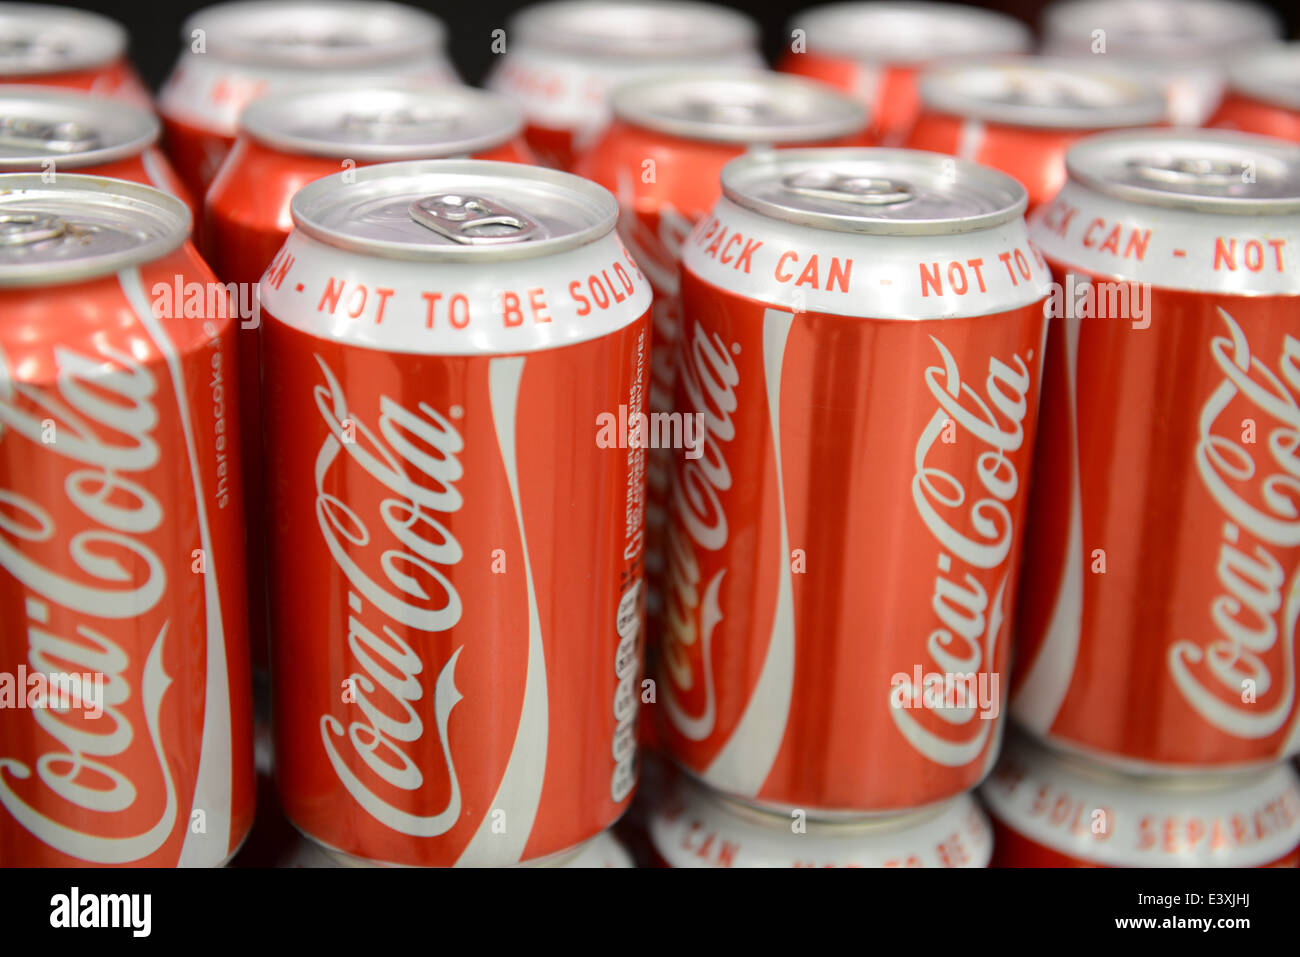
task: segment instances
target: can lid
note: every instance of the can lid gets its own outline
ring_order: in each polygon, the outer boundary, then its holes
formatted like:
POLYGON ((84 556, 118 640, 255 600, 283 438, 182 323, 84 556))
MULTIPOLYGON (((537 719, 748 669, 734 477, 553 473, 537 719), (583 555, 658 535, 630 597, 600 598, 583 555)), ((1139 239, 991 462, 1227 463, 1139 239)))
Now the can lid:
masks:
POLYGON ((847 148, 839 149, 786 149, 747 154, 726 164, 721 175, 724 196, 739 205, 766 217, 816 228, 855 233, 889 235, 950 234, 976 231, 1021 217, 1027 205, 1027 192, 1016 180, 991 168, 940 154, 915 150, 847 148))
POLYGON ((1099 30, 1104 32, 1107 53, 1150 55, 1159 57, 1182 58, 1214 53, 1280 37, 1280 20, 1263 6, 1239 0, 1069 0, 1059 0, 1044 12, 1042 22, 1044 41, 1050 52, 1092 52, 1099 30))
POLYGON ((1300 212, 1300 147, 1269 137, 1221 130, 1141 130, 1098 134, 1084 139, 1066 151, 1066 166, 1070 178, 1104 194, 1138 204, 1239 215, 1284 214, 1300 212))
POLYGON ((750 48, 758 42, 758 31, 752 20, 738 12, 710 4, 672 0, 665 2, 597 0, 558 0, 525 8, 511 20, 510 31, 520 45, 601 58, 671 59, 700 57, 750 48))
POLYGON ((309 236, 336 247, 390 259, 447 262, 473 262, 540 257, 583 246, 613 231, 618 208, 613 195, 593 182, 566 173, 518 164, 472 160, 425 160, 369 166, 320 179, 299 190, 290 204, 295 225, 309 236))
POLYGON ((0 172, 40 170, 47 161, 53 160, 56 169, 74 169, 100 165, 137 155, 155 143, 159 133, 159 122, 150 112, 130 104, 69 90, 14 85, 0 87, 0 172))
POLYGON ((237 0, 200 9, 185 21, 181 36, 188 46, 195 31, 203 31, 207 54, 231 60, 248 61, 287 67, 324 67, 375 66, 435 53, 444 46, 445 30, 441 21, 430 13, 399 3, 358 0, 237 0))
POLYGON ((1229 83, 1233 89, 1250 97, 1294 111, 1300 111, 1300 42, 1267 46, 1244 54, 1229 67, 1229 83))
POLYGON ((925 106, 941 112, 1013 126, 1048 129, 1086 130, 1149 125, 1161 122, 1166 115, 1166 101, 1162 90, 1155 84, 1108 62, 1099 64, 1077 59, 1039 57, 961 63, 934 68, 924 75, 919 86, 925 106))
POLYGON ((819 83, 798 77, 773 73, 736 74, 674 73, 628 84, 615 91, 610 100, 614 114, 627 123, 673 136, 702 141, 749 144, 814 142, 849 136, 863 129, 867 119, 864 105, 819 83))
POLYGON ((1033 41, 1028 27, 1006 14, 952 3, 934 2, 843 2, 814 7, 794 15, 789 28, 805 30, 808 51, 883 63, 915 63, 961 56, 1027 53, 1033 41))
POLYGON ((10 77, 48 74, 98 66, 124 56, 128 35, 122 26, 109 18, 83 10, 42 4, 0 3, 0 76, 10 77))
POLYGON ((467 155, 494 147, 519 134, 523 126, 522 112, 513 102, 499 95, 464 87, 431 90, 395 85, 353 85, 272 94, 253 101, 240 116, 241 131, 272 147, 289 153, 377 162, 467 155))
POLYGON ((182 201, 151 187, 109 178, 71 174, 59 175, 55 183, 44 183, 40 173, 0 173, 0 287, 22 287, 74 282, 105 275, 159 258, 182 245, 190 233, 190 211, 182 201))

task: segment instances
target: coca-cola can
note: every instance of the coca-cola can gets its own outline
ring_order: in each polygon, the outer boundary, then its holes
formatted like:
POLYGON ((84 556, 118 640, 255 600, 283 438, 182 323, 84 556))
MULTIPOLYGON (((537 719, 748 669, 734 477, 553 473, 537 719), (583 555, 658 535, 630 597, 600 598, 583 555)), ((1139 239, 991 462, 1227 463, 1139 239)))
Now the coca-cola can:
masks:
POLYGON ((936 807, 896 816, 837 822, 809 820, 800 809, 783 816, 731 801, 679 776, 661 802, 649 811, 648 828, 657 866, 677 868, 809 868, 842 867, 865 868, 910 867, 987 868, 993 849, 993 835, 989 820, 970 794, 961 795, 936 807))
POLYGON ((1277 15, 1261 5, 1240 0, 1058 0, 1045 9, 1041 22, 1043 52, 1054 55, 1075 56, 1093 61, 1103 58, 1126 70, 1140 72, 1165 88, 1170 121, 1178 126, 1199 126, 1205 123, 1222 97, 1225 63, 1237 53, 1265 44, 1276 43, 1282 32, 1277 15))
POLYGON ((0 84, 15 83, 66 88, 124 101, 145 109, 152 109, 152 98, 127 58, 127 33, 121 25, 106 17, 84 10, 41 3, 0 3, 0 84))
MULTIPOLYGON (((292 196, 303 185, 333 173, 375 163, 419 158, 472 157, 514 162, 530 162, 534 158, 521 136, 523 117, 514 103, 496 95, 463 87, 436 90, 364 85, 346 88, 329 88, 267 95, 251 104, 241 116, 240 135, 208 192, 203 226, 205 254, 222 281, 237 283, 241 303, 257 308, 251 290, 290 233, 292 196)), ((266 668, 264 544, 260 533, 265 527, 261 434, 259 335, 251 328, 240 337, 240 407, 243 420, 245 480, 251 528, 248 571, 254 662, 266 668)))
POLYGON ((440 20, 427 12, 398 3, 357 0, 238 0, 201 9, 186 20, 181 31, 182 53, 158 96, 168 152, 193 194, 202 198, 236 137, 239 116, 244 107, 262 95, 290 89, 318 86, 324 74, 335 85, 358 85, 388 81, 404 81, 442 87, 460 82, 445 52, 445 30, 440 20))
POLYGON ((1264 51, 1257 51, 1234 62, 1229 68, 1227 90, 1222 102, 1209 123, 1211 127, 1239 130, 1273 136, 1300 144, 1300 43, 1292 43, 1264 51))
POLYGON ((793 16, 787 28, 786 52, 777 66, 782 70, 822 81, 861 99, 868 107, 871 118, 870 133, 874 142, 887 146, 903 145, 921 110, 917 77, 924 68, 968 58, 1028 53, 1032 37, 1027 27, 1012 17, 984 9, 943 2, 841 2, 812 7, 793 16))
POLYGON ((487 86, 520 102, 527 116, 526 138, 543 163, 568 170, 579 154, 593 143, 610 120, 608 97, 615 88, 659 73, 727 70, 749 72, 763 69, 756 25, 741 13, 713 4, 672 0, 665 2, 602 0, 559 0, 527 7, 511 20, 500 51, 502 55, 488 77, 487 86))
POLYGON ((1300 425, 1300 268, 1300 149, 1279 140, 1228 131, 1152 131, 1101 134, 1078 143, 1067 155, 1069 179, 1059 196, 1032 217, 1031 235, 1055 274, 1039 446, 1027 544, 1011 705, 1018 722, 1055 744, 1137 771, 1198 770, 1266 764, 1300 751, 1300 710, 1296 702, 1296 630, 1300 583, 1300 523, 1297 519, 1294 438, 1300 425))
POLYGON ((1048 272, 1027 240, 1024 188, 1002 172, 917 150, 773 150, 733 160, 722 171, 722 197, 684 244, 676 408, 700 422, 701 447, 675 452, 667 554, 666 627, 660 643, 657 694, 665 748, 680 765, 712 787, 746 802, 823 816, 895 813, 942 801, 977 785, 995 760, 1026 496, 1037 412, 1048 272))
POLYGON ((1108 65, 1064 58, 1023 58, 963 63, 929 70, 921 79, 922 111, 908 139, 908 147, 946 153, 988 165, 1014 176, 1027 188, 1030 211, 1055 196, 1065 182, 1065 153, 1069 146, 1090 133, 1119 128, 1155 126, 1165 121, 1166 107, 1161 88, 1142 77, 1108 65))
POLYGON ((254 775, 242 564, 243 534, 236 399, 234 324, 220 309, 186 313, 170 294, 174 288, 213 288, 214 278, 187 241, 190 213, 179 200, 154 189, 118 180, 62 173, 50 184, 39 174, 0 174, 0 382, 0 486, 5 518, 0 525, 0 730, 0 861, 20 866, 215 866, 229 858, 248 832, 253 816, 254 775))
POLYGON ((608 827, 625 809, 636 780, 635 732, 641 679, 644 452, 610 425, 644 410, 649 374, 650 288, 615 232, 617 204, 607 190, 571 175, 520 164, 439 160, 365 167, 317 180, 292 200, 295 229, 261 281, 268 495, 273 694, 277 783, 284 811, 301 832, 333 850, 374 862, 417 865, 511 864, 564 852, 608 827))
POLYGON ((1128 775, 1079 757, 1050 750, 1017 735, 1012 735, 993 773, 979 791, 994 823, 993 867, 1300 867, 1300 777, 1291 766, 1281 763, 1257 771, 1196 776, 1128 775))
POLYGON ((117 178, 156 187, 181 199, 194 210, 192 198, 156 145, 161 128, 153 113, 136 105, 76 91, 29 86, 0 85, 0 172, 42 172, 49 180, 64 172, 117 178))
MULTIPOLYGON (((850 98, 805 79, 769 73, 747 75, 669 74, 619 89, 612 97, 614 122, 593 148, 580 159, 574 171, 612 190, 621 203, 620 231, 654 290, 650 412, 672 413, 680 309, 678 261, 682 244, 696 222, 712 208, 720 192, 719 174, 726 163, 750 149, 774 145, 861 144, 866 117, 862 106, 850 98)), ((652 643, 662 611, 663 543, 671 462, 671 442, 650 450, 647 477, 647 603, 652 643)))

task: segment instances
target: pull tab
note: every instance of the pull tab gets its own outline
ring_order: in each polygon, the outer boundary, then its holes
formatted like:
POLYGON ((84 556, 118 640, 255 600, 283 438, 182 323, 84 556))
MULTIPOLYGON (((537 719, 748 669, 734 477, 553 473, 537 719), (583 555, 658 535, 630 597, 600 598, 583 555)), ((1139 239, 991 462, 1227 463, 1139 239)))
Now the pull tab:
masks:
POLYGON ((738 100, 727 102, 699 97, 683 100, 681 107, 682 116, 694 120, 736 126, 753 126, 768 123, 782 115, 768 102, 753 100, 738 100))
POLYGON ((11 59, 62 59, 69 53, 69 45, 53 37, 35 36, 16 36, 0 38, 0 58, 11 59))
POLYGON ((454 125, 452 121, 445 117, 419 117, 408 108, 397 108, 364 113, 350 111, 343 114, 339 121, 340 128, 351 131, 370 132, 379 129, 395 127, 413 128, 418 126, 442 129, 454 125))
POLYGON ((1223 187, 1248 184, 1246 165, 1235 161, 1190 158, 1184 157, 1163 157, 1158 159, 1130 161, 1129 167, 1141 178, 1168 185, 1188 187, 1223 187))
POLYGON ((11 247, 31 245, 63 236, 67 230, 67 224, 57 217, 32 213, 0 213, 0 246, 11 247))
POLYGON ((83 153, 100 148, 101 142, 98 132, 74 122, 51 123, 29 118, 0 116, 0 148, 46 153, 69 154, 83 153))
POLYGON ((1095 97, 1090 97, 1081 85, 1067 78, 1050 76, 1028 76, 1011 73, 1005 76, 1006 86, 995 95, 998 101, 1010 104, 1028 106, 1091 107, 1102 105, 1095 97))
POLYGON ((501 244, 525 241, 535 237, 542 230, 535 221, 506 207, 480 197, 457 194, 438 194, 413 202, 409 209, 411 217, 418 223, 460 244, 469 245, 501 244))
POLYGON ((828 170, 814 170, 802 171, 788 175, 782 181, 782 185, 788 190, 802 196, 868 205, 888 205, 908 201, 914 197, 913 191, 907 184, 887 179, 844 175, 828 170))

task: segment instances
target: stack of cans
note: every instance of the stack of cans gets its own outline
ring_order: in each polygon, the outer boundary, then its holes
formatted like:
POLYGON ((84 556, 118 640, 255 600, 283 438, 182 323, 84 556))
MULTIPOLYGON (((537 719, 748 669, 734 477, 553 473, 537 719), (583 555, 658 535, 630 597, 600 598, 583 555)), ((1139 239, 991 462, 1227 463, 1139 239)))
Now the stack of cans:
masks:
POLYGON ((242 0, 201 10, 184 23, 181 54, 155 105, 126 58, 126 30, 83 11, 0 2, 0 617, 0 862, 23 865, 744 867, 1251 866, 1300 865, 1300 664, 1300 59, 1267 12, 1218 0, 1054 3, 1044 17, 1043 56, 1018 20, 955 3, 831 3, 793 16, 777 73, 764 69, 753 22, 710 4, 561 0, 525 8, 493 44, 487 92, 460 85, 440 20, 403 4, 336 0, 242 0))

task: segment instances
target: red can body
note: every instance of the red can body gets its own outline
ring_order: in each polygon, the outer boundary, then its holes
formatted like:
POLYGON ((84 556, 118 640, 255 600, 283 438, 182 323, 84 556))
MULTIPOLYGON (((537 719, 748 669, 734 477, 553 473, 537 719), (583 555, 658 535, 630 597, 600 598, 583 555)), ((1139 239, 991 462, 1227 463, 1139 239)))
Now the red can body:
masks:
MULTIPOLYGON (((300 830, 328 848, 371 861, 426 866, 517 863, 564 852, 608 827, 627 805, 635 780, 635 730, 641 654, 644 451, 601 445, 601 416, 643 408, 649 369, 649 289, 612 230, 617 207, 607 193, 574 177, 502 163, 436 161, 357 169, 355 188, 332 176, 297 194, 295 209, 319 195, 325 203, 401 174, 432 191, 440 185, 496 203, 527 175, 541 176, 536 189, 587 196, 603 217, 605 234, 563 254, 499 262, 414 262, 342 250, 295 231, 264 277, 266 388, 272 647, 277 783, 284 811, 300 830)), ((350 229, 411 239, 420 229, 401 225, 412 199, 385 192, 392 205, 339 216, 350 229)))
MULTIPOLYGON (((685 246, 676 409, 701 416, 706 438, 695 456, 675 452, 668 553, 667 625, 658 669, 664 746, 676 761, 713 787, 751 803, 830 813, 887 813, 939 802, 978 784, 995 757, 1000 675, 1008 656, 1006 621, 1012 607, 1037 408, 1046 268, 1036 257, 1011 206, 998 229, 957 230, 956 236, 865 234, 758 217, 725 197, 694 231, 685 246), (982 687, 988 706, 947 711, 921 703, 922 686, 959 672, 982 687)), ((814 164, 791 173, 790 183, 845 177, 846 187, 891 182, 890 171, 942 180, 943 159, 917 151, 790 151, 734 162, 723 175, 764 164, 814 164)), ((956 168, 1005 198, 1024 195, 1010 179, 968 163, 956 168)), ((845 200, 842 216, 852 219, 866 204, 845 200)))
POLYGON ((76 90, 123 101, 148 109, 153 109, 153 102, 148 90, 127 59, 119 58, 96 68, 49 74, 0 76, 0 83, 18 83, 76 90))
MULTIPOLYGON (((191 284, 210 289, 215 279, 187 242, 175 251, 94 279, 0 290, 7 395, 0 403, 0 473, 8 514, 0 540, 0 610, 8 624, 0 637, 0 672, 102 674, 102 716, 6 703, 0 735, 0 859, 17 866, 216 866, 233 854, 250 828, 254 807, 250 703, 242 567, 243 533, 235 375, 234 323, 221 311, 186 315, 172 293, 191 284)), ((36 175, 0 177, 0 189, 28 191, 22 208, 38 208, 41 179, 36 175)), ((65 175, 50 190, 88 178, 65 175)))
POLYGON ((1300 143, 1300 110, 1261 100, 1229 90, 1207 125, 1213 128, 1232 129, 1265 135, 1300 143))
POLYGON ((1223 98, 1207 125, 1215 128, 1230 129, 1276 137, 1300 144, 1300 94, 1297 90, 1297 79, 1300 75, 1300 43, 1290 43, 1257 50, 1242 58, 1230 68, 1227 89, 1223 98))
POLYGON ((1285 763, 1263 771, 1200 778, 1121 775, 1084 759, 1068 757, 1014 738, 980 793, 994 823, 993 867, 1300 867, 1300 776, 1285 763))
MULTIPOLYGON (((1300 218, 1267 206, 1219 214, 1121 199, 1073 181, 1034 217, 1032 235, 1051 263, 1059 283, 1045 369, 1042 424, 1018 626, 1018 655, 1012 690, 1012 710, 1021 724, 1056 745, 1134 770, 1195 770, 1267 764, 1298 750, 1295 582, 1300 574, 1300 533, 1285 495, 1294 496, 1294 462, 1285 445, 1300 420, 1300 381, 1295 372, 1300 287, 1294 267, 1300 218)), ((1280 142, 1229 134, 1189 134, 1185 141, 1172 134, 1132 140, 1135 157, 1159 149, 1179 160, 1229 163, 1252 152, 1276 174, 1280 142)), ((1130 148, 1120 134, 1106 134, 1075 148, 1071 161, 1086 149, 1130 148)), ((1213 189, 1240 189, 1234 181, 1213 189)))

